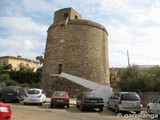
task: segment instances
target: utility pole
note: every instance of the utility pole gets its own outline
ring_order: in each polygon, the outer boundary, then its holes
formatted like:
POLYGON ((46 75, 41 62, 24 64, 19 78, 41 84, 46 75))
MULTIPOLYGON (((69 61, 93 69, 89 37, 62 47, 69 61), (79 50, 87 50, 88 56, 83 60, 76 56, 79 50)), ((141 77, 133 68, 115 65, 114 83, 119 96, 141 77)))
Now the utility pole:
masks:
POLYGON ((127 49, 127 55, 128 63, 128 67, 130 67, 130 64, 129 53, 127 49))

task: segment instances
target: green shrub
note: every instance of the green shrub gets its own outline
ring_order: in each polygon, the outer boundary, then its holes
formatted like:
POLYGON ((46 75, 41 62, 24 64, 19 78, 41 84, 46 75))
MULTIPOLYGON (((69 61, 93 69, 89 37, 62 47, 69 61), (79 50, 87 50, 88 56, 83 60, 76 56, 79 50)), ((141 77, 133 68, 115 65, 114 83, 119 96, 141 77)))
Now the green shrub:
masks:
POLYGON ((41 83, 40 82, 34 83, 36 82, 32 82, 30 85, 30 87, 35 88, 40 88, 41 87, 41 83))
POLYGON ((0 82, 3 82, 9 79, 10 79, 10 75, 6 73, 7 74, 0 74, 0 82))
POLYGON ((4 81, 6 86, 15 86, 19 85, 16 81, 8 79, 9 80, 4 81))

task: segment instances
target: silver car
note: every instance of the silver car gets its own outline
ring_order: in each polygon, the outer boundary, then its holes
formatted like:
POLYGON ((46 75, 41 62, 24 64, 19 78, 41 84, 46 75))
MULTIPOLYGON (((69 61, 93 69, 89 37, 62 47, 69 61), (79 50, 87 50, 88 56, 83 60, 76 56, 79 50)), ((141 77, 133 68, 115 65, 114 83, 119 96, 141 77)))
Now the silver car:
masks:
POLYGON ((158 97, 152 101, 153 102, 148 103, 147 107, 147 111, 150 115, 151 113, 160 115, 160 96, 158 97))
POLYGON ((118 93, 114 93, 109 99, 107 103, 107 108, 110 109, 108 108, 114 109, 114 110, 116 114, 122 111, 135 111, 137 115, 138 114, 141 112, 142 106, 142 102, 138 94, 134 92, 116 92, 118 93))

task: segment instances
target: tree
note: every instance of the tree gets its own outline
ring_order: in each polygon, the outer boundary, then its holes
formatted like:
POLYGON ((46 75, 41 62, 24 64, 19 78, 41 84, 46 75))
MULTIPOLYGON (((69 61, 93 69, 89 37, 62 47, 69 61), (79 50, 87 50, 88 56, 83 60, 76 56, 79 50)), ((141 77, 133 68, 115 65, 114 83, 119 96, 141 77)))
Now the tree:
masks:
POLYGON ((160 92, 159 86, 160 82, 160 67, 156 67, 148 69, 141 69, 137 67, 133 66, 134 67, 127 68, 122 71, 121 71, 119 78, 120 76, 120 82, 118 84, 119 89, 122 91, 127 91, 142 92, 146 92, 150 91, 155 92, 153 91, 158 92, 160 92))
POLYGON ((10 64, 6 64, 8 65, 3 66, 3 69, 7 70, 11 70, 12 69, 12 65, 10 64))
POLYGON ((0 74, 0 81, 1 83, 9 79, 10 79, 10 75, 6 73, 4 74, 0 74))
POLYGON ((130 67, 126 69, 125 68, 122 72, 121 70, 120 79, 119 86, 122 91, 126 91, 133 90, 135 84, 138 74, 138 69, 135 67, 130 67))
POLYGON ((16 85, 21 84, 33 86, 37 86, 35 85, 39 86, 41 77, 41 69, 39 69, 35 72, 34 73, 34 68, 30 68, 29 65, 21 63, 22 64, 19 64, 16 70, 13 70, 11 65, 7 65, 2 67, 0 67, 0 86, 11 85, 16 85))
POLYGON ((17 71, 21 71, 22 73, 22 71, 29 72, 33 72, 34 70, 34 68, 30 68, 26 63, 26 65, 22 63, 19 64, 17 69, 19 70, 17 71))
POLYGON ((0 74, 5 72, 8 71, 12 70, 12 68, 13 68, 11 64, 6 64, 8 65, 1 66, 0 69, 0 74))
POLYGON ((9 79, 10 80, 6 80, 5 83, 6 86, 14 86, 19 85, 16 81, 9 79))
POLYGON ((44 61, 44 60, 43 56, 37 56, 36 59, 37 60, 39 61, 40 65, 42 65, 44 61))

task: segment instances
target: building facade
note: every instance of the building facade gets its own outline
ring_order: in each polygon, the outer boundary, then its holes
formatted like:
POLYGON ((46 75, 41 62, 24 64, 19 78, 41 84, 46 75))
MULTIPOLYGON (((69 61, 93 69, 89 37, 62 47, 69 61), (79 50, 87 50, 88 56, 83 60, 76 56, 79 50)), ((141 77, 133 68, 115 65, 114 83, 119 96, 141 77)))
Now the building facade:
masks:
POLYGON ((0 66, 2 66, 10 64, 12 65, 12 69, 17 70, 18 70, 18 67, 20 64, 24 64, 23 65, 31 68, 35 68, 34 69, 35 72, 38 68, 38 66, 39 62, 32 60, 24 58, 23 58, 20 56, 14 57, 16 56, 1 56, 0 59, 0 66))
POLYGON ((52 80, 51 75, 56 74, 61 74, 61 72, 67 73, 76 76, 102 84, 110 86, 109 77, 109 72, 108 49, 108 33, 106 29, 100 24, 92 21, 81 19, 81 15, 72 8, 67 8, 56 11, 54 15, 54 20, 53 24, 49 27, 47 33, 48 31, 46 46, 45 51, 44 62, 42 72, 42 84, 47 82, 47 80, 53 81, 52 80))

